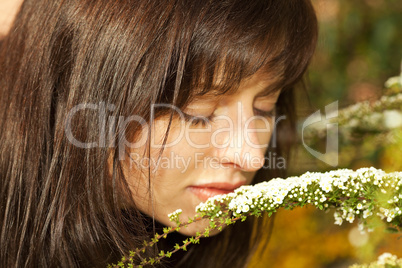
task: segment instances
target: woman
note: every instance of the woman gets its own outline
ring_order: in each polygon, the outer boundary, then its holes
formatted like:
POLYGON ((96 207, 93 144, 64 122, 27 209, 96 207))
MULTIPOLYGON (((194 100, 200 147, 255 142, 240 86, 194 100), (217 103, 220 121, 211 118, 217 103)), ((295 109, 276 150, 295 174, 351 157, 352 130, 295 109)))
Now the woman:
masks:
MULTIPOLYGON (((301 79, 315 48, 317 29, 314 11, 309 0, 205 1, 175 0, 170 1, 106 0, 65 1, 25 0, 10 32, 2 41, 0 50, 1 126, 0 146, 1 210, 1 235, 0 266, 6 267, 104 267, 140 245, 162 226, 170 224, 167 214, 179 208, 183 209, 182 220, 194 216, 195 206, 210 196, 231 191, 240 185, 254 183, 279 175, 284 168, 268 168, 268 156, 283 157, 290 146, 293 135, 293 88, 301 79)), ((182 255, 164 264, 176 267, 244 267, 259 242, 251 233, 266 224, 262 219, 252 219, 226 228, 222 232, 204 240, 182 255)), ((194 234, 205 227, 206 222, 196 222, 157 246, 168 249, 184 236, 194 234)), ((148 257, 159 252, 156 248, 143 253, 148 257)))

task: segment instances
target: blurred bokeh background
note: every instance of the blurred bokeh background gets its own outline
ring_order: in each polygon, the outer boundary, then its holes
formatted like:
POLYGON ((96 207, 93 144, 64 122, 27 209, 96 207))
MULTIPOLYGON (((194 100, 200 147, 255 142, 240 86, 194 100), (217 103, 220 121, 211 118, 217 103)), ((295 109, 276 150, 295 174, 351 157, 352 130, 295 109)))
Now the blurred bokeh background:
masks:
MULTIPOLYGON (((402 46, 402 0, 313 0, 318 15, 320 30, 318 47, 308 75, 308 98, 302 95, 299 112, 302 116, 307 116, 320 108, 322 112, 325 106, 337 100, 340 108, 362 101, 374 102, 387 92, 384 86, 386 79, 401 74, 402 46)), ((374 261, 382 252, 390 252, 402 259, 402 234, 389 234, 380 229, 363 236, 357 229, 357 224, 345 223, 341 226, 334 225, 333 212, 325 213, 310 207, 296 209, 292 211, 280 210, 276 215, 271 239, 262 260, 255 262, 255 267, 274 267, 289 268, 304 267, 343 268, 355 263, 368 263, 374 261)), ((352 140, 339 140, 339 168, 349 168, 354 169, 371 166, 388 171, 402 171, 402 129, 395 129, 390 133, 362 133, 352 140)), ((316 159, 300 146, 289 165, 290 175, 299 175, 307 171, 326 171, 334 168, 316 159)), ((320 149, 325 152, 325 147, 320 149)))

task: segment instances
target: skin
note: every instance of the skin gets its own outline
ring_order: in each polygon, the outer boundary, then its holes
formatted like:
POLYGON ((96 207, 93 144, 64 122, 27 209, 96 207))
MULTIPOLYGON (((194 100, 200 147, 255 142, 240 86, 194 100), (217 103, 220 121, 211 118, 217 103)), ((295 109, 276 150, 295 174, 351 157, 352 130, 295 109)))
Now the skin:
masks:
POLYGON ((21 5, 23 0, 1 0, 0 3, 0 36, 3 36, 7 34, 16 15, 21 5))
MULTIPOLYGON (((256 74, 241 83, 239 89, 233 94, 216 97, 206 96, 196 98, 182 111, 191 116, 213 117, 209 123, 195 125, 183 120, 178 116, 173 120, 164 151, 159 165, 155 164, 160 150, 156 145, 161 145, 169 121, 168 117, 157 118, 154 123, 152 134, 151 157, 150 161, 141 157, 145 151, 146 145, 129 149, 131 157, 123 160, 123 171, 131 190, 134 200, 141 211, 167 226, 175 226, 168 218, 168 214, 180 208, 183 212, 179 218, 183 221, 195 215, 195 207, 207 196, 217 194, 213 191, 205 190, 202 185, 210 183, 225 183, 231 185, 250 184, 255 174, 262 166, 264 162, 264 155, 271 137, 275 118, 269 114, 274 108, 280 93, 279 90, 267 96, 258 96, 274 81, 265 79, 260 74, 256 74), (151 186, 148 179, 148 163, 151 169, 151 186)), ((194 235, 198 231, 204 230, 208 225, 208 221, 200 221, 181 229, 180 233, 187 235, 194 235)), ((149 128, 145 127, 143 133, 145 138, 149 128)))

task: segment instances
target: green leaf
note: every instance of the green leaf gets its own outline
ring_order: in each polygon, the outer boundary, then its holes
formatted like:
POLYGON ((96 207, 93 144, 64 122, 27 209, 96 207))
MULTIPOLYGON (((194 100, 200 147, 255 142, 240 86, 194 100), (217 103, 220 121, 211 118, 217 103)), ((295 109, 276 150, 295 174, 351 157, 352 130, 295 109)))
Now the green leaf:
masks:
POLYGON ((210 225, 211 229, 217 228, 216 227, 216 223, 212 221, 210 221, 210 225))
POLYGON ((209 237, 209 229, 207 228, 204 233, 204 237, 209 237))
POLYGON ((400 231, 398 229, 391 227, 387 227, 386 230, 386 232, 391 233, 397 233, 400 231))

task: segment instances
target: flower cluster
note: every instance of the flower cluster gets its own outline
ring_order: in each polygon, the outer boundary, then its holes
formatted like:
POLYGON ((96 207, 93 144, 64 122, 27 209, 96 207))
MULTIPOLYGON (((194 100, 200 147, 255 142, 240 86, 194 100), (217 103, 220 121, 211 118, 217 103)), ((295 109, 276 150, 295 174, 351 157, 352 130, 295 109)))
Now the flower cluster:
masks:
POLYGON ((385 82, 385 87, 389 89, 393 89, 393 88, 397 89, 402 88, 402 60, 401 62, 401 74, 399 76, 391 77, 385 82))
POLYGON ((369 125, 372 128, 384 128, 380 130, 383 130, 395 128, 402 126, 402 115, 401 111, 402 103, 402 93, 391 96, 382 96, 381 99, 371 104, 368 102, 361 102, 344 109, 340 111, 337 121, 345 127, 354 128, 365 126, 366 129, 369 125), (389 119, 391 118, 396 119, 396 122, 389 119))
MULTIPOLYGON (((339 110, 337 116, 326 115, 329 117, 332 124, 336 123, 342 125, 339 133, 347 138, 351 133, 355 134, 364 133, 362 134, 373 133, 382 133, 402 127, 402 92, 397 93, 397 94, 389 96, 382 96, 381 99, 373 103, 367 101, 358 103, 339 110)), ((308 139, 320 138, 325 137, 327 129, 327 121, 324 120, 320 123, 315 124, 309 127, 304 136, 308 139)))
POLYGON ((402 126, 402 72, 400 76, 390 78, 386 81, 385 86, 388 90, 388 94, 384 95, 377 101, 373 103, 369 103, 368 101, 357 103, 339 111, 339 115, 336 120, 345 128, 363 128, 366 130, 375 130, 382 131, 400 127, 402 126))
POLYGON ((401 268, 402 266, 402 259, 398 259, 398 257, 389 253, 383 253, 383 254, 379 256, 377 261, 372 263, 368 265, 354 265, 349 268, 401 268))
POLYGON ((345 221, 352 223, 357 217, 362 223, 367 224, 369 219, 376 217, 386 220, 390 225, 397 226, 402 225, 402 171, 388 174, 381 170, 373 168, 363 168, 356 171, 345 169, 320 173, 314 173, 308 172, 299 177, 290 177, 286 180, 278 178, 252 186, 242 186, 233 193, 213 197, 196 207, 196 212, 211 219, 219 216, 219 211, 230 211, 233 217, 258 214, 262 212, 267 212, 271 214, 281 207, 289 209, 307 204, 311 204, 322 210, 335 206, 335 224, 341 225, 345 221))
POLYGON ((180 222, 179 216, 183 212, 179 209, 169 214, 170 221, 177 223, 176 227, 166 227, 163 234, 158 234, 149 242, 144 241, 144 247, 132 251, 128 257, 124 257, 117 265, 110 265, 110 267, 131 267, 142 267, 146 265, 159 263, 162 258, 169 257, 179 250, 186 250, 187 245, 199 243, 201 237, 207 237, 211 229, 221 229, 225 225, 233 224, 238 220, 245 220, 249 215, 258 216, 265 212, 270 216, 280 208, 291 209, 295 207, 300 207, 310 204, 321 210, 335 208, 335 224, 341 225, 345 221, 353 223, 356 219, 360 220, 359 228, 367 227, 372 228, 371 219, 382 220, 391 227, 398 229, 402 226, 402 172, 386 173, 384 171, 373 168, 363 168, 356 171, 344 169, 322 173, 314 172, 308 172, 298 177, 290 177, 286 179, 277 178, 251 186, 245 185, 228 194, 215 196, 200 204, 196 208, 196 216, 186 222, 180 222), (181 245, 177 244, 172 251, 162 252, 155 258, 143 258, 140 264, 136 266, 133 264, 134 258, 166 236, 170 233, 201 219, 209 219, 210 225, 205 231, 183 241, 181 245))
MULTIPOLYGON (((337 110, 335 116, 327 115, 330 119, 331 123, 337 123, 343 126, 339 133, 347 138, 351 133, 355 134, 364 133, 364 134, 371 133, 387 132, 394 129, 402 127, 402 72, 400 76, 392 77, 386 81, 385 86, 387 93, 378 100, 374 102, 365 101, 354 104, 338 111, 337 110)), ((309 127, 308 131, 305 132, 307 138, 311 139, 324 137, 326 135, 327 125, 326 121, 319 124, 315 124, 309 127)))
POLYGON ((169 214, 168 215, 168 216, 170 220, 170 221, 174 222, 178 222, 179 220, 179 216, 182 212, 182 209, 177 209, 177 210, 169 214))

